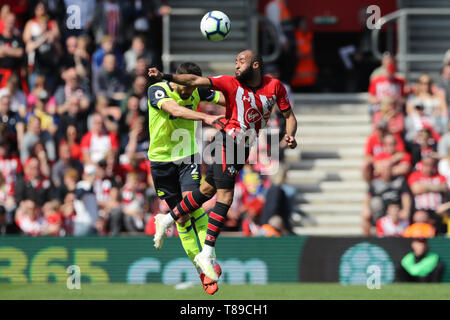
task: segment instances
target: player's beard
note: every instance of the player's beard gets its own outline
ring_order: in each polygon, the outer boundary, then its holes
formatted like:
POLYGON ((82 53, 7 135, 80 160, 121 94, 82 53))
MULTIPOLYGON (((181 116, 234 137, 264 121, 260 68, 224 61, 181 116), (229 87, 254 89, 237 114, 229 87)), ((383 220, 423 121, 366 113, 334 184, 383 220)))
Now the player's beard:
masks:
POLYGON ((236 79, 241 82, 246 83, 247 83, 253 79, 255 75, 255 72, 252 67, 248 67, 246 70, 242 71, 240 75, 236 75, 236 79))

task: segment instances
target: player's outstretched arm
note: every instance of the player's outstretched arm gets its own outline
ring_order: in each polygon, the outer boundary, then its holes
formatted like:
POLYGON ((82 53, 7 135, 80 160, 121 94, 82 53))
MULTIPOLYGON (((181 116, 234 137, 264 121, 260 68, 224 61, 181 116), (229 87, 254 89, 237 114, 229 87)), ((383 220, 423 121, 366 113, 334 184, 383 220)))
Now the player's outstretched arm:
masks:
POLYGON ((292 110, 289 110, 282 113, 286 120, 286 133, 284 137, 285 142, 286 142, 288 147, 292 149, 296 148, 297 144, 295 137, 297 129, 297 120, 292 110))
POLYGON ((205 113, 201 112, 194 111, 185 107, 180 106, 174 101, 166 101, 161 105, 161 109, 171 114, 172 116, 190 120, 204 121, 207 124, 211 126, 215 124, 218 120, 224 117, 224 116, 209 115, 205 113))
POLYGON ((201 77, 196 75, 190 74, 165 74, 161 72, 156 68, 149 68, 148 73, 149 77, 158 81, 167 80, 181 85, 193 87, 204 88, 211 88, 211 83, 209 79, 205 77, 201 77))

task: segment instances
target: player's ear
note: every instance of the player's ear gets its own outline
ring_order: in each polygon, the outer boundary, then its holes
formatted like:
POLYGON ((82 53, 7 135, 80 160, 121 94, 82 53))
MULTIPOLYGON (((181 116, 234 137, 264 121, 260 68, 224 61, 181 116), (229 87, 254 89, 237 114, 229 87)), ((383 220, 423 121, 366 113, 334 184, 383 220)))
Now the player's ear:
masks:
POLYGON ((252 67, 254 68, 252 69, 256 69, 255 70, 259 68, 260 66, 258 61, 253 61, 252 67))

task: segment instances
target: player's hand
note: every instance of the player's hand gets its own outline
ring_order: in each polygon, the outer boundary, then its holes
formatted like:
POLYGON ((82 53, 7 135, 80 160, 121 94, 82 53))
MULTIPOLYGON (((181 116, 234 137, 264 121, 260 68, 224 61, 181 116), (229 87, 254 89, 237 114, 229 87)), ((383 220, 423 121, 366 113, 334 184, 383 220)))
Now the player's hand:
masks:
POLYGON ((286 134, 284 137, 285 142, 286 142, 288 147, 292 149, 295 149, 297 145, 297 143, 295 139, 295 137, 291 136, 286 134))
POLYGON ((183 215, 179 218, 178 219, 177 221, 176 219, 176 223, 180 224, 181 226, 185 226, 184 225, 189 219, 190 221, 190 217, 189 214, 185 214, 187 215, 183 215))
POLYGON ((222 129, 224 128, 224 124, 218 120, 225 118, 225 116, 223 115, 218 116, 212 115, 208 115, 204 120, 205 123, 211 126, 217 125, 221 127, 222 129))
POLYGON ((153 67, 148 69, 148 75, 149 77, 158 81, 161 81, 163 77, 163 73, 158 70, 158 69, 153 67))

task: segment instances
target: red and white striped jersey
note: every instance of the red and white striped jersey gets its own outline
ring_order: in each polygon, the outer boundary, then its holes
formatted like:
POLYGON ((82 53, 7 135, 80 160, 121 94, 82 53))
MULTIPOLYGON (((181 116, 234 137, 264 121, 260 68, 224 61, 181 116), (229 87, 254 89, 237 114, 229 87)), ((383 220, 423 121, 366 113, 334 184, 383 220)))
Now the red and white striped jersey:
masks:
POLYGON ((223 92, 226 99, 226 110, 225 117, 227 121, 224 129, 226 133, 234 137, 239 133, 245 133, 250 130, 254 130, 255 135, 266 126, 273 108, 276 102, 282 112, 288 111, 291 107, 284 85, 278 80, 264 75, 261 86, 257 88, 250 88, 238 81, 236 77, 232 76, 223 75, 209 78, 213 89, 223 92))
MULTIPOLYGON (((427 192, 422 194, 416 195, 414 196, 415 204, 415 208, 418 210, 434 210, 443 203, 444 199, 442 194, 438 192, 427 192)), ((414 183, 419 182, 431 183, 435 185, 446 184, 446 178, 439 174, 432 176, 428 176, 424 175, 421 171, 416 171, 411 173, 408 179, 408 185, 411 187, 414 183)))

